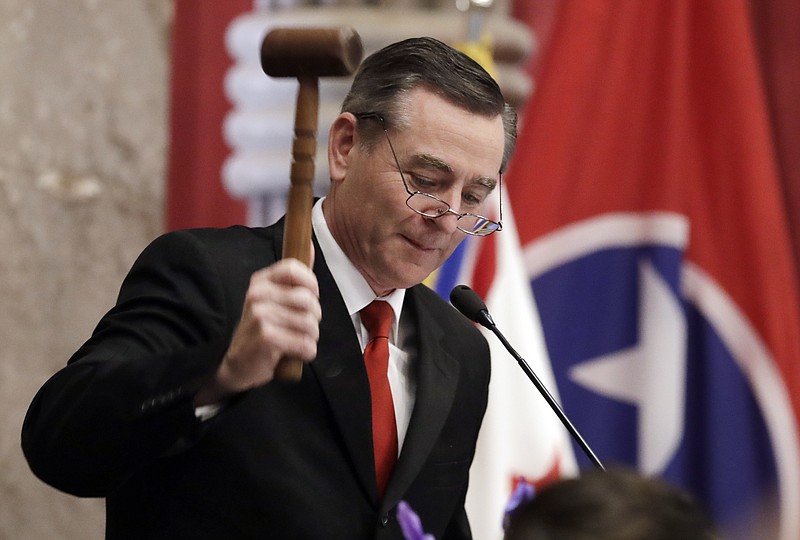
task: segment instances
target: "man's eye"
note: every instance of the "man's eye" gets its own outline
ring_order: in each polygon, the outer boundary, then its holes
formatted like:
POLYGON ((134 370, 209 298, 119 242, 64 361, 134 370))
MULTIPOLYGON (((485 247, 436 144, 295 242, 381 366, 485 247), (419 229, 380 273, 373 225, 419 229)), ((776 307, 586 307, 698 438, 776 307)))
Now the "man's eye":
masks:
POLYGON ((411 175, 412 182, 415 186, 421 190, 430 189, 435 188, 435 182, 429 179, 415 175, 411 175))
POLYGON ((462 200, 464 204, 471 207, 475 207, 480 205, 483 201, 483 197, 472 193, 467 192, 462 194, 462 200))

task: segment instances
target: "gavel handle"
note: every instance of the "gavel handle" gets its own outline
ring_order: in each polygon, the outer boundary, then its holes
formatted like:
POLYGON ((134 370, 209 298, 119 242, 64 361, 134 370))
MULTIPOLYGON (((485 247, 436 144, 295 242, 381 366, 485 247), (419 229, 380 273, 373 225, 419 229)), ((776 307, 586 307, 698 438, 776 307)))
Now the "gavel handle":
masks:
MULTIPOLYGON (((312 226, 311 217, 313 199, 314 161, 316 153, 316 138, 319 97, 317 77, 300 77, 295 121, 290 184, 285 222, 282 258, 294 258, 310 266, 312 226)), ((281 359, 275 371, 275 379, 287 381, 299 381, 302 376, 303 362, 296 358, 285 357, 281 359)))

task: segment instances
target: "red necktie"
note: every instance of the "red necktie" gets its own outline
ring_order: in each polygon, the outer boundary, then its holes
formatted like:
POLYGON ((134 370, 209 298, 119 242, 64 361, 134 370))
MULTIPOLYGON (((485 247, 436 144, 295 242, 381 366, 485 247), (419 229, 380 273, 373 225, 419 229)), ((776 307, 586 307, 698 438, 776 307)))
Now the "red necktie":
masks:
POLYGON ((396 422, 392 397, 388 377, 389 347, 389 336, 392 320, 392 308, 387 302, 376 300, 360 311, 361 319, 368 332, 370 339, 364 351, 365 363, 369 380, 372 405, 372 416, 373 438, 376 476, 379 493, 382 497, 397 458, 398 446, 396 422))

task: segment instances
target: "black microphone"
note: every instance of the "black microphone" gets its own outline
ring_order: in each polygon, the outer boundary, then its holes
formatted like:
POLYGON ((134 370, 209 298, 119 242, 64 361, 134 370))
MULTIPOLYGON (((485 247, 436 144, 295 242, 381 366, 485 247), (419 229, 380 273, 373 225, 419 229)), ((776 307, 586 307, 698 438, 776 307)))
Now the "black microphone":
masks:
POLYGON ((483 300, 469 287, 465 285, 458 285, 450 292, 450 301, 454 307, 470 320, 481 325, 490 330, 495 334, 508 351, 517 361, 520 366, 548 404, 592 463, 601 470, 605 470, 605 468, 577 430, 554 398, 525 361, 513 348, 496 326, 483 300))

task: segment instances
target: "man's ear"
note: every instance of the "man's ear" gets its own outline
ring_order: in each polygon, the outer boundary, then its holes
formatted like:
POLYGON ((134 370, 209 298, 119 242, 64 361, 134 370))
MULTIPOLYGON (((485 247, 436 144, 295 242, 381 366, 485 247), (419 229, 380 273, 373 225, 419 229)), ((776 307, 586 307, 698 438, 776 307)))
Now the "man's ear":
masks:
POLYGON ((342 113, 335 120, 330 129, 328 141, 328 153, 329 169, 332 182, 338 182, 344 180, 351 163, 352 157, 352 153, 357 143, 356 125, 357 119, 350 113, 342 113))

